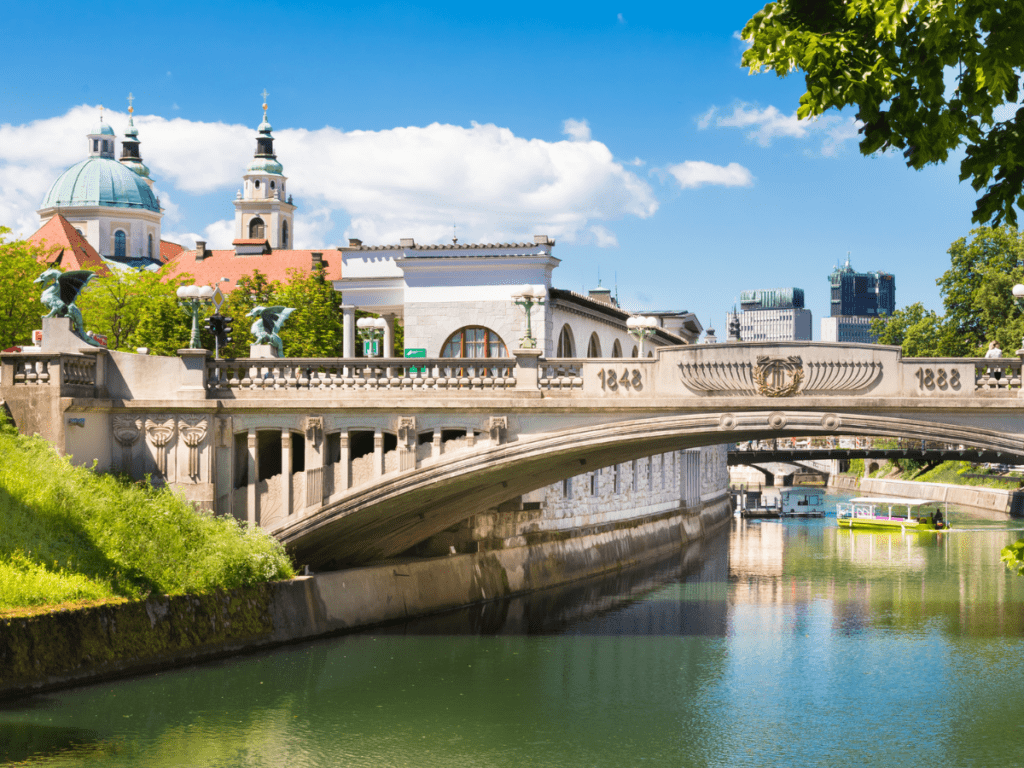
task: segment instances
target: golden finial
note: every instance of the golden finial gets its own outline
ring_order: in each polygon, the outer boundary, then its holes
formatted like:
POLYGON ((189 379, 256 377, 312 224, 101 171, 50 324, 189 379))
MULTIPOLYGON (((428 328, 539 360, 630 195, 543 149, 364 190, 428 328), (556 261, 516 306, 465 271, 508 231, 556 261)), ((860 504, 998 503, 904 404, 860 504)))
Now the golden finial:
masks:
POLYGON ((129 114, 132 114, 134 110, 133 109, 132 103, 134 99, 134 98, 131 92, 130 91, 128 98, 129 106, 128 110, 129 114))
POLYGON ((268 107, 266 101, 269 94, 265 88, 262 92, 263 101, 262 108, 264 112, 264 121, 266 118, 266 114, 268 107))
POLYGON ((104 121, 103 120, 103 116, 104 108, 102 105, 99 105, 100 115, 100 122, 104 121))

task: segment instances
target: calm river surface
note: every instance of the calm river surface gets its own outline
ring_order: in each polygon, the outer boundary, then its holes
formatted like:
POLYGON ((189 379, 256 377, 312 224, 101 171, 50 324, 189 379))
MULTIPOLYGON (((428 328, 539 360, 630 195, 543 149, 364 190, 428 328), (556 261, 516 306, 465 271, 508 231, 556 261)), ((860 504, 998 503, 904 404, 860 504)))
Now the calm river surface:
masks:
POLYGON ((955 531, 939 535, 850 532, 837 530, 834 519, 776 522, 741 522, 706 544, 698 558, 693 551, 640 572, 398 626, 139 678, 24 699, 0 710, 0 761, 51 766, 531 766, 1007 766, 1024 762, 1024 579, 1009 575, 999 561, 999 548, 1024 535, 1019 521, 996 522, 950 510, 955 531))

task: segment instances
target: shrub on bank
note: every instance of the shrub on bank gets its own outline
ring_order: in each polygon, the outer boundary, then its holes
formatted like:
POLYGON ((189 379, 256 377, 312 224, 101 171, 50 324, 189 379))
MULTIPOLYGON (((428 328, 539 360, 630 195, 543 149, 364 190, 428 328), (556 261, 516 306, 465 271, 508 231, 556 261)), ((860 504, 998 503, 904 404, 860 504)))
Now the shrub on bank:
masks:
POLYGON ((154 592, 164 594, 198 593, 220 588, 234 588, 295 575, 282 546, 267 534, 238 524, 233 518, 217 517, 199 510, 167 488, 158 489, 73 465, 42 438, 21 435, 0 415, 0 609, 119 597, 138 599, 154 592))

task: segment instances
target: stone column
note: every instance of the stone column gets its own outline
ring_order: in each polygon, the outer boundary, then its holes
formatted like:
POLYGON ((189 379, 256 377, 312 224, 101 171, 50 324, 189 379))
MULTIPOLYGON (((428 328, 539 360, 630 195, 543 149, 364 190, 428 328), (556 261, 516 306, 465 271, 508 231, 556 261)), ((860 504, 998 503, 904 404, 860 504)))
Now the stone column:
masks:
POLYGON ((345 490, 349 489, 351 472, 350 457, 349 436, 347 431, 343 431, 340 435, 340 451, 341 477, 340 488, 335 490, 345 490))
POLYGON ((431 447, 431 458, 436 458, 442 454, 442 434, 440 428, 435 428, 433 431, 431 447))
POLYGON ((290 516, 293 510, 292 465, 292 439, 290 429, 285 427, 281 432, 281 450, 282 492, 281 496, 284 516, 290 516))
POLYGON ((351 358, 355 357, 356 353, 355 341, 356 337, 356 320, 355 315, 356 307, 353 305, 340 305, 343 315, 343 357, 347 358, 351 358))
POLYGON ((258 521, 257 498, 257 473, 258 469, 257 444, 257 431, 251 427, 248 431, 248 452, 247 519, 249 527, 254 527, 258 521))
POLYGON ((384 457, 383 434, 381 429, 376 429, 374 435, 374 450, 373 477, 378 478, 382 476, 384 472, 384 457))
POLYGON ((394 329, 395 315, 391 314, 386 314, 381 316, 385 319, 386 324, 383 330, 383 342, 382 357, 389 358, 395 357, 394 348, 394 329))

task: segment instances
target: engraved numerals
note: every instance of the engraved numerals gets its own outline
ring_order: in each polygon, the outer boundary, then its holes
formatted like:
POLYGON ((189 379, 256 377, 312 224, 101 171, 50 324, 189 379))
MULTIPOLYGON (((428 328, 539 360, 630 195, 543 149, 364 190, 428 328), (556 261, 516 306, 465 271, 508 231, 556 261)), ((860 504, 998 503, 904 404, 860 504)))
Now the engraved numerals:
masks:
POLYGON ((918 379, 920 389, 929 390, 933 390, 937 389, 942 390, 951 389, 956 390, 960 389, 961 384, 960 379, 960 371, 956 369, 934 368, 920 368, 914 373, 918 379))
POLYGON ((637 369, 624 369, 620 372, 610 368, 608 369, 600 369, 599 373, 602 389, 614 392, 621 390, 626 391, 630 390, 639 391, 643 389, 642 373, 637 369))

